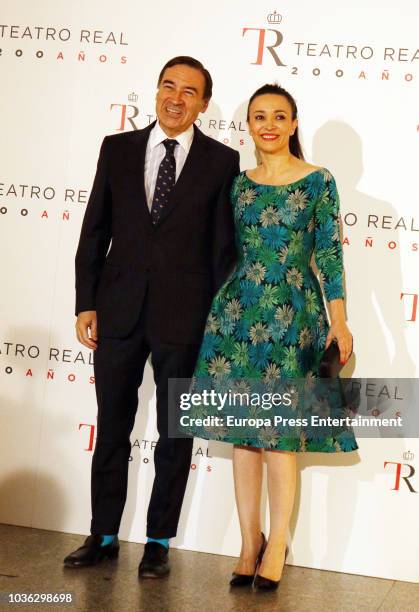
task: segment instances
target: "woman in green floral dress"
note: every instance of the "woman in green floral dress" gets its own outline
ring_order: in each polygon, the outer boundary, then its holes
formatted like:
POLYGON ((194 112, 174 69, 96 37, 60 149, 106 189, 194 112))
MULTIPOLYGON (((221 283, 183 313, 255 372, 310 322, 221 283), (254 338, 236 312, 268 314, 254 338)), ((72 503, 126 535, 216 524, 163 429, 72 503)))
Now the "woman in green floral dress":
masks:
MULTIPOLYGON (((261 163, 255 169, 242 173, 236 178, 232 190, 238 257, 236 269, 214 297, 195 371, 196 379, 210 379, 214 384, 223 379, 258 379, 267 384, 282 377, 311 379, 316 377, 322 353, 334 337, 339 344, 341 362, 346 362, 352 350, 352 336, 345 322, 344 305, 342 249, 339 234, 339 200, 335 180, 327 169, 313 166, 304 161, 298 136, 297 108, 292 95, 277 85, 264 85, 251 97, 248 109, 248 125, 261 163), (329 326, 319 282, 309 265, 313 253, 325 296, 329 304, 331 322, 329 326)), ((296 477, 296 451, 352 451, 358 447, 351 430, 340 430, 338 434, 320 439, 310 438, 304 430, 295 438, 271 430, 255 438, 232 439, 231 435, 217 434, 216 438, 234 443, 233 462, 236 496, 242 536, 242 551, 231 582, 235 586, 252 583, 255 572, 259 571, 255 584, 259 588, 277 588, 285 560, 286 534, 294 501, 296 477), (263 456, 267 464, 270 517, 270 532, 267 546, 261 533, 260 508, 263 456)), ((198 437, 211 438, 210 427, 193 431, 198 437)))

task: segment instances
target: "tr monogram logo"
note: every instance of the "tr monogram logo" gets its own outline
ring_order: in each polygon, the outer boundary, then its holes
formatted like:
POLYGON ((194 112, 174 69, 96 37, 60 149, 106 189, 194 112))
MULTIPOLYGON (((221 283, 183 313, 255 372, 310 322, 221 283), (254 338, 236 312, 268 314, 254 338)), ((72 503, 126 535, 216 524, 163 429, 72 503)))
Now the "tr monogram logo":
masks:
POLYGON ((139 109, 137 106, 130 104, 111 104, 110 107, 111 112, 115 108, 119 108, 120 116, 120 122, 117 131, 124 131, 127 121, 131 126, 133 130, 139 129, 135 123, 134 120, 138 115, 139 113, 139 109))
POLYGON ((254 65, 262 65, 263 61, 265 47, 268 50, 274 60, 276 65, 284 67, 286 64, 282 62, 275 49, 280 46, 283 41, 283 36, 281 32, 275 29, 257 28, 250 28, 244 27, 242 33, 242 37, 248 32, 258 32, 258 47, 256 61, 250 63, 254 65), (270 33, 267 37, 271 39, 267 42, 272 42, 272 44, 266 44, 266 40, 267 38, 266 33, 270 33))
POLYGON ((415 474, 415 470, 414 466, 410 464, 391 461, 384 461, 384 469, 388 465, 392 465, 396 466, 394 488, 393 486, 392 490, 396 491, 400 490, 401 481, 403 481, 408 488, 410 493, 417 493, 410 481, 415 474), (409 468, 409 474, 402 477, 402 467, 409 468))

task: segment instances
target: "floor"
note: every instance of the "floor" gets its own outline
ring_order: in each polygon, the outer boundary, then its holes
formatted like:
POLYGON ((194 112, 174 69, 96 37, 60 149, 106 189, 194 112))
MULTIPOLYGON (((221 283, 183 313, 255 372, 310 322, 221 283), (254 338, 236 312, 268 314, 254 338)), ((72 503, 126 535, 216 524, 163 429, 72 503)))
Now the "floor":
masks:
POLYGON ((234 560, 228 557, 172 549, 170 556, 172 568, 170 576, 157 580, 137 580, 137 568, 144 547, 139 544, 121 542, 119 560, 107 560, 95 567, 76 570, 65 569, 62 564, 62 558, 85 540, 83 536, 5 525, 0 525, 0 612, 16 608, 32 610, 74 610, 102 612, 148 611, 157 612, 237 612, 242 611, 337 612, 367 610, 372 611, 410 612, 419 609, 419 585, 291 566, 286 566, 280 586, 276 592, 266 593, 253 592, 251 588, 230 590, 228 583, 234 560), (57 604, 21 606, 6 604, 5 593, 44 592, 72 592, 76 603, 61 606, 57 604))

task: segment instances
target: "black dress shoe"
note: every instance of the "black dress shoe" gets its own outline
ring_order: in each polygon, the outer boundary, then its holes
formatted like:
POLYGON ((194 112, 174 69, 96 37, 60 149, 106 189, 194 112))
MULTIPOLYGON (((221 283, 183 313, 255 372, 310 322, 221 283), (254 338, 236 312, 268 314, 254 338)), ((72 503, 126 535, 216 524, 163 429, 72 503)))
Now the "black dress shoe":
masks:
MULTIPOLYGON (((280 580, 276 581, 270 579, 257 574, 255 578, 254 585, 255 589, 264 591, 271 590, 276 590, 280 584, 280 580)), ((288 552, 288 547, 286 547, 284 561, 284 565, 288 552)))
POLYGON ((266 539, 263 533, 261 533, 262 537, 262 543, 256 562, 254 573, 250 575, 233 572, 232 577, 230 581, 230 586, 235 587, 248 586, 252 584, 254 580, 257 570, 260 564, 267 545, 266 539))
POLYGON ((119 543, 117 535, 114 539, 113 542, 105 546, 101 546, 102 539, 102 535, 89 535, 83 545, 67 556, 64 560, 64 565, 67 567, 85 567, 95 565, 97 564, 105 558, 113 559, 117 557, 119 553, 119 543))
POLYGON ((144 553, 138 569, 139 578, 159 578, 168 574, 170 570, 170 566, 168 556, 168 549, 164 546, 156 542, 146 542, 144 549, 144 553))

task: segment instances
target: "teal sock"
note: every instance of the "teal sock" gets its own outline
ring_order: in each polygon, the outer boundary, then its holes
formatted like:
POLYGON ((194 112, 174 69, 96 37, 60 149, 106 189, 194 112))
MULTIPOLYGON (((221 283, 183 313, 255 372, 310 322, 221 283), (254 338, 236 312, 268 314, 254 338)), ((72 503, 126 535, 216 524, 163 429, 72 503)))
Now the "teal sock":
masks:
POLYGON ((150 542, 156 542, 164 546, 168 549, 169 547, 169 539, 164 538, 162 539, 158 539, 147 537, 147 543, 150 542))
POLYGON ((102 540, 101 547, 111 544, 116 536, 117 535, 102 535, 102 540))

